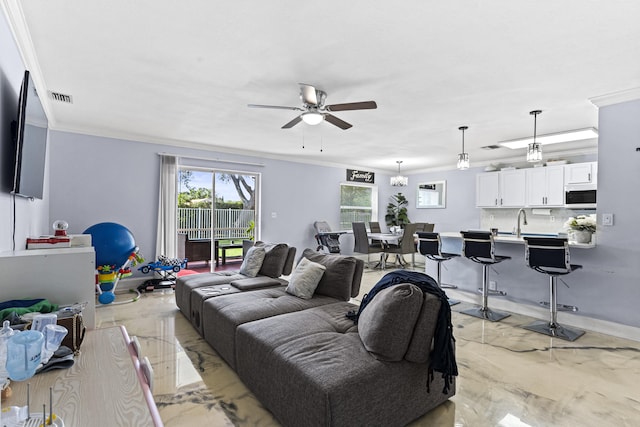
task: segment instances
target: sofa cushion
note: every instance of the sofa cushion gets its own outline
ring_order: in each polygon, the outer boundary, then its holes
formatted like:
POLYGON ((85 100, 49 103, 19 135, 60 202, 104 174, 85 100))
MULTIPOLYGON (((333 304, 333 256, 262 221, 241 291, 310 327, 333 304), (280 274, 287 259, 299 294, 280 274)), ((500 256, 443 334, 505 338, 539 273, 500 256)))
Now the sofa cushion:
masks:
POLYGON ((226 271, 228 272, 205 273, 195 274, 178 277, 175 284, 175 298, 177 306, 187 319, 191 320, 191 292, 195 289, 200 287, 227 284, 235 280, 246 278, 237 271, 226 271))
POLYGON ((358 331, 365 348, 376 358, 380 360, 397 362, 403 359, 411 341, 415 326, 423 304, 423 293, 416 285, 404 283, 386 288, 377 294, 360 314, 358 321, 358 331))
POLYGON ((310 299, 313 295, 326 269, 326 267, 318 263, 311 261, 306 258, 302 258, 296 267, 290 278, 286 291, 288 293, 304 299, 310 299))
POLYGON ((424 293, 424 299, 414 330, 411 340, 404 358, 408 361, 416 363, 427 363, 432 349, 432 344, 441 304, 439 298, 432 294, 424 293))
POLYGON ((283 243, 273 244, 269 244, 262 242, 257 242, 255 246, 260 246, 264 248, 265 252, 265 256, 258 274, 274 278, 280 277, 283 273, 284 266, 287 259, 288 249, 288 245, 283 243))
POLYGON ((453 385, 447 394, 441 393, 444 383, 440 375, 435 375, 429 387, 429 368, 427 364, 411 363, 405 360, 391 363, 377 360, 363 346, 356 327, 351 320, 345 317, 345 313, 358 307, 344 301, 243 324, 237 330, 237 374, 267 409, 271 411, 283 426, 395 426, 406 425, 443 402, 456 392, 453 385))
POLYGON ((357 277, 357 284, 354 284, 355 280, 358 262, 357 258, 340 255, 324 254, 307 248, 303 253, 303 257, 311 261, 324 265, 327 268, 315 291, 316 294, 328 296, 342 300, 347 302, 352 296, 352 288, 356 285, 359 289, 359 283, 362 277, 357 277))
POLYGON ((257 289, 276 286, 286 285, 288 283, 283 279, 279 279, 263 276, 257 276, 255 277, 237 279, 230 282, 230 285, 240 290, 244 291, 257 289))
POLYGON ((299 311, 318 306, 335 303, 337 299, 316 295, 310 299, 306 300, 296 297, 285 292, 285 286, 261 289, 208 299, 203 304, 202 313, 203 335, 205 339, 228 364, 233 368, 235 367, 235 344, 237 327, 245 323, 290 312, 299 311))
POLYGON ((255 277, 259 272, 264 260, 265 256, 265 248, 260 246, 253 246, 248 250, 246 255, 243 261, 239 272, 243 275, 249 277, 255 277))
POLYGON ((295 260, 295 256, 297 249, 294 247, 289 246, 291 247, 288 247, 288 251, 285 263, 283 268, 282 275, 288 276, 292 273, 293 265, 295 260))

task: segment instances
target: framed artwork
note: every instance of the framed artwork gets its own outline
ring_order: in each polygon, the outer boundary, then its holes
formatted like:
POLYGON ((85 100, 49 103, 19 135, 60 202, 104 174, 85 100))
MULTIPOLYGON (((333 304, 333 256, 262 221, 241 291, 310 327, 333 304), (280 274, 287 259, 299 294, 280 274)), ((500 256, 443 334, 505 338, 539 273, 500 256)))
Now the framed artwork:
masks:
POLYGON ((420 183, 417 186, 416 208, 446 208, 446 181, 442 180, 443 181, 436 181, 420 183))

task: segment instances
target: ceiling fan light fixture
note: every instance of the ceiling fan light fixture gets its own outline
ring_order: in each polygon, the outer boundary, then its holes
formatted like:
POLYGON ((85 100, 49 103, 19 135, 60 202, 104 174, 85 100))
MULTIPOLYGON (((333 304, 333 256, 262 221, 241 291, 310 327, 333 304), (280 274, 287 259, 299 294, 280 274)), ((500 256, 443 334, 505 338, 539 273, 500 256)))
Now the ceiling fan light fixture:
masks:
POLYGON ((400 170, 400 165, 403 161, 396 161, 397 164, 398 162, 398 175, 390 178, 390 182, 391 186, 398 187, 403 187, 408 185, 408 177, 404 176, 401 175, 400 170))
POLYGON ((537 124, 537 116, 543 111, 539 110, 530 111, 530 115, 534 115, 534 127, 533 142, 529 143, 528 145, 526 158, 527 162, 540 162, 542 159, 542 152, 540 143, 536 142, 537 124))
POLYGON ((304 122, 310 125, 316 125, 320 123, 324 120, 324 115, 321 113, 314 111, 309 111, 301 114, 301 117, 304 122))
POLYGON ((464 133, 467 128, 468 130, 468 126, 462 126, 458 128, 458 129, 462 131, 462 151, 458 156, 457 165, 457 169, 462 170, 468 169, 470 165, 469 158, 469 154, 465 152, 464 145, 464 133))

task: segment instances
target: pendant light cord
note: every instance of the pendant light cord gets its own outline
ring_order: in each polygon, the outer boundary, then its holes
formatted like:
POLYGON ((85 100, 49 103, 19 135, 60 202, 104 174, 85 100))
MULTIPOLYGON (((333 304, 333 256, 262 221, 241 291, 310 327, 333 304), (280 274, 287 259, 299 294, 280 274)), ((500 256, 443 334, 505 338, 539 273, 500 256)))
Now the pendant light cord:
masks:
POLYGON ((543 110, 534 110, 529 113, 532 115, 534 115, 534 134, 533 141, 534 145, 536 143, 537 131, 537 115, 543 112, 541 111, 543 110))
POLYGON ((466 153, 465 152, 464 145, 464 140, 465 130, 468 129, 468 126, 460 126, 462 127, 457 128, 462 131, 462 154, 466 153))

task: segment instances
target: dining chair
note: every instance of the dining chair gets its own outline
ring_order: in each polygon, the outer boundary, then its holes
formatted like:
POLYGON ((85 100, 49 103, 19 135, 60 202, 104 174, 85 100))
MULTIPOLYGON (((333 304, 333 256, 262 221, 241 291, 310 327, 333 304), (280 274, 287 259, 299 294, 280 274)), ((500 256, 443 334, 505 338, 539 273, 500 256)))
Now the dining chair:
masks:
POLYGON ((384 248, 379 244, 370 244, 367 232, 366 227, 364 222, 353 222, 352 226, 354 238, 354 252, 357 253, 367 254, 367 267, 370 263, 370 254, 375 253, 380 253, 381 257, 380 261, 384 267, 384 248))
POLYGON ((385 251, 389 254, 395 254, 397 262, 404 268, 408 265, 402 256, 406 254, 415 254, 417 249, 414 235, 416 234, 417 223, 408 223, 410 224, 405 224, 402 236, 397 244, 388 244, 388 245, 385 251))
MULTIPOLYGON (((381 227, 379 222, 369 222, 369 229, 371 233, 382 233, 381 227)), ((371 243, 381 245, 379 246, 384 247, 384 242, 381 240, 375 239, 371 239, 371 243)))

